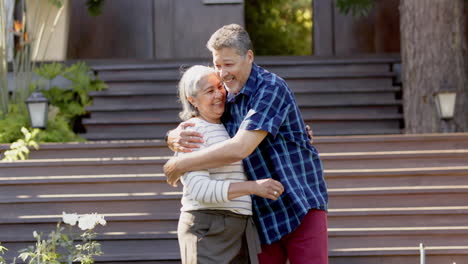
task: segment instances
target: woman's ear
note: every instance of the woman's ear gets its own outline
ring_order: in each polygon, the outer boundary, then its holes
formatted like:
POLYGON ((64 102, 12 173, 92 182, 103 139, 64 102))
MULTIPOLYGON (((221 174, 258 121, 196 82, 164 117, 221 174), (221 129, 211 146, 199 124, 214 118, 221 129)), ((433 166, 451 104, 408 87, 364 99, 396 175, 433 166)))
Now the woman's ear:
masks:
POLYGON ((188 96, 187 99, 195 108, 197 108, 196 103, 196 101, 194 97, 192 96, 188 96))

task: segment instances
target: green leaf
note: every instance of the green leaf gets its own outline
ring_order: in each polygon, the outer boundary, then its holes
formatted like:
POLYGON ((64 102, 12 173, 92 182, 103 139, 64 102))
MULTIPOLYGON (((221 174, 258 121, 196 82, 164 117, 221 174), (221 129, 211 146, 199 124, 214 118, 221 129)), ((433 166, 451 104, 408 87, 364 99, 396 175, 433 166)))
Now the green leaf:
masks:
POLYGON ((30 256, 30 253, 28 252, 24 252, 20 254, 19 257, 22 261, 26 261, 30 256))
POLYGON ((27 136, 25 135, 29 134, 29 131, 24 127, 21 127, 21 133, 22 131, 23 135, 27 136))
POLYGON ((34 141, 30 141, 28 145, 31 147, 33 147, 37 150, 39 150, 39 144, 34 141))
POLYGON ((36 74, 48 80, 52 80, 56 78, 58 75, 62 74, 64 69, 63 64, 55 62, 53 63, 42 64, 40 67, 36 67, 34 71, 36 74))

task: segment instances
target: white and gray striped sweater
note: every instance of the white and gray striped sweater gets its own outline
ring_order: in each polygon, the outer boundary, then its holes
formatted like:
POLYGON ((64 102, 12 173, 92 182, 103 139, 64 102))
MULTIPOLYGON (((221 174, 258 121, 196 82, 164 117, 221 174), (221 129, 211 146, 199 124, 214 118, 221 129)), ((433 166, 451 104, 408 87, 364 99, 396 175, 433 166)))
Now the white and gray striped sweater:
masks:
MULTIPOLYGON (((230 200, 228 198, 228 192, 230 183, 245 181, 247 180, 241 160, 223 167, 198 171, 192 171, 187 173, 181 177, 181 181, 184 186, 181 211, 202 210, 228 210, 239 214, 248 215, 252 215, 252 204, 251 197, 247 195, 230 200)), ((195 124, 197 126, 186 128, 201 133, 204 137, 204 143, 200 145, 200 149, 202 149, 229 139, 230 138, 223 124, 213 124, 199 118, 193 118, 188 121, 195 124)), ((178 152, 177 155, 184 155, 185 153, 178 152)))

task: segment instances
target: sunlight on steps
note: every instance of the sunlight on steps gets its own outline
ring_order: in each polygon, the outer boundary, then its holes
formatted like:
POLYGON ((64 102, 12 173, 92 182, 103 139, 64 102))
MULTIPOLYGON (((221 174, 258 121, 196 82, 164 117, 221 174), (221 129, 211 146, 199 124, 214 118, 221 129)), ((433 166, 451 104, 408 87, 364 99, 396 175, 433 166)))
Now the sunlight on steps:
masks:
POLYGON ((405 168, 386 168, 378 169, 380 168, 372 169, 325 169, 324 172, 327 173, 356 173, 377 172, 409 172, 430 171, 455 170, 468 170, 468 166, 448 166, 446 167, 427 167, 405 168))
POLYGON ((345 192, 366 191, 386 191, 397 190, 401 191, 410 190, 443 190, 464 189, 468 189, 468 185, 447 185, 443 186, 409 186, 387 187, 377 187, 355 188, 328 188, 329 193, 338 192, 345 192))
POLYGON ((402 150, 398 151, 377 151, 355 152, 350 152, 328 153, 323 153, 319 155, 322 157, 343 156, 343 157, 348 156, 354 156, 371 155, 375 156, 396 155, 404 155, 409 154, 407 155, 420 154, 449 154, 468 153, 468 149, 450 149, 446 150, 414 150, 406 151, 402 150))
POLYGON ((468 230, 468 226, 427 226, 425 227, 382 227, 370 228, 372 227, 366 228, 328 228, 329 233, 330 232, 357 232, 368 231, 372 232, 381 231, 426 231, 447 230, 468 230))
MULTIPOLYGON (((317 138, 317 145, 327 151, 321 151, 330 196, 329 219, 330 264, 417 263, 420 242, 424 242, 432 263, 468 263, 468 204, 465 200, 468 195, 468 134, 453 136, 437 135, 426 140, 423 136, 385 136, 317 138)), ((5 213, 0 215, 0 240, 5 240, 13 248, 30 242, 32 230, 46 231, 53 228, 61 218, 61 211, 87 213, 94 212, 103 213, 110 224, 99 231, 99 239, 105 241, 106 255, 95 263, 107 264, 125 261, 124 263, 179 263, 176 230, 180 207, 181 188, 174 188, 166 184, 162 166, 171 154, 161 150, 166 147, 158 143, 145 144, 140 141, 129 142, 119 141, 119 145, 107 142, 93 142, 88 145, 46 145, 30 160, 13 163, 0 163, 0 210, 5 213)))
MULTIPOLYGON (((364 251, 412 251, 414 250, 419 252, 420 248, 415 246, 416 247, 377 247, 371 248, 373 247, 363 248, 340 248, 329 250, 332 252, 348 252, 357 251, 355 252, 364 251)), ((428 250, 468 250, 468 246, 426 246, 425 249, 428 250)))
POLYGON ((107 175, 103 174, 93 175, 75 175, 53 176, 31 176, 9 177, 0 177, 0 181, 7 181, 28 180, 43 180, 66 179, 86 179, 109 178, 130 178, 128 177, 135 178, 146 178, 161 177, 165 177, 163 173, 156 173, 152 174, 111 174, 107 175))
MULTIPOLYGON (((133 216, 131 217, 144 216, 148 216, 151 214, 149 213, 142 212, 140 213, 106 213, 100 213, 100 215, 102 215, 105 217, 126 217, 133 216)), ((57 214, 55 215, 22 215, 17 217, 17 218, 22 219, 45 219, 49 218, 54 219, 61 219, 63 215, 61 214, 57 214)))
POLYGON ((159 193, 153 192, 149 193, 107 193, 85 194, 53 194, 33 195, 35 196, 27 195, 21 195, 15 196, 20 199, 37 198, 68 198, 89 197, 127 197, 134 196, 136 197, 141 196, 172 195, 180 195, 183 193, 179 192, 174 192, 170 194, 166 192, 159 193))
MULTIPOLYGON (((158 231, 152 232, 137 232, 134 234, 147 235, 165 235, 163 234, 177 235, 177 231, 176 230, 172 230, 170 231, 162 231, 156 232, 158 231)), ((128 235, 128 232, 103 232, 100 234, 104 235, 113 236, 119 236, 128 235)))
POLYGON ((65 158, 43 159, 37 159, 21 160, 10 162, 5 162, 6 164, 11 163, 49 163, 72 162, 91 162, 114 161, 136 161, 141 160, 145 161, 158 160, 167 160, 171 158, 173 156, 154 156, 150 157, 111 157, 89 158, 65 158))
POLYGON ((435 211, 440 210, 468 210, 468 206, 438 206, 434 207, 394 207, 382 208, 384 207, 376 208, 349 208, 331 209, 327 210, 331 213, 346 212, 362 212, 393 211, 422 211, 431 210, 435 211))

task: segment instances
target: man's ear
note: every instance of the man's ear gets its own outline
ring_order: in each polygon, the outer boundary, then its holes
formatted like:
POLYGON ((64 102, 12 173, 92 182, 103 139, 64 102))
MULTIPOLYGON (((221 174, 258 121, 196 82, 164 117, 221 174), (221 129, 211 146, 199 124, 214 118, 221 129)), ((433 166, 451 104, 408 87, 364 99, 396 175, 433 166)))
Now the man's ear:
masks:
POLYGON ((247 54, 247 58, 249 62, 249 63, 253 63, 254 59, 254 55, 253 51, 249 49, 249 51, 248 49, 246 56, 247 54))

